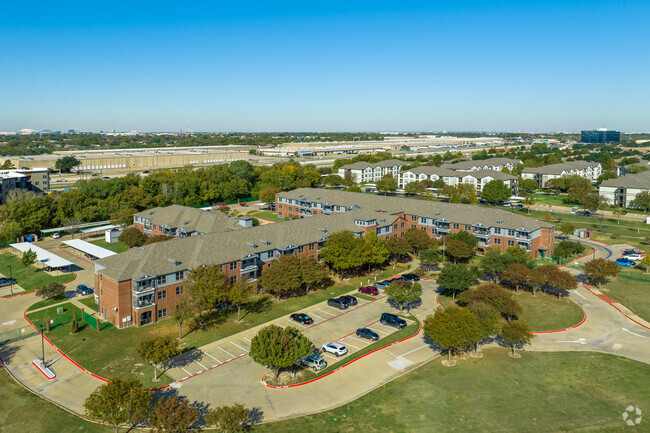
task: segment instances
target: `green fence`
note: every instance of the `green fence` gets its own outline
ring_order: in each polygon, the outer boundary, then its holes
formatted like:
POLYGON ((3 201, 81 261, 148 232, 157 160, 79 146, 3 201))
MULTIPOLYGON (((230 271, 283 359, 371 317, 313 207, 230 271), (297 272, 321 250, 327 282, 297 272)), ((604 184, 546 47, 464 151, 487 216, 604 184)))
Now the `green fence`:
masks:
POLYGON ((31 325, 20 328, 0 333, 0 345, 6 344, 14 341, 18 341, 38 334, 38 333, 31 325))
POLYGON ((630 270, 623 270, 619 273, 618 277, 636 281, 646 282, 650 282, 650 278, 648 273, 634 272, 636 271, 630 270))
MULTIPOLYGON (((89 325, 92 329, 97 330, 97 323, 98 319, 84 311, 82 320, 89 325)), ((102 331, 112 326, 110 323, 106 322, 101 322, 100 320, 100 326, 99 330, 102 331)))
POLYGON ((39 329, 47 330, 47 323, 49 320, 50 331, 54 330, 62 326, 70 324, 73 319, 73 314, 65 314, 52 319, 46 319, 38 320, 33 322, 34 326, 39 329))

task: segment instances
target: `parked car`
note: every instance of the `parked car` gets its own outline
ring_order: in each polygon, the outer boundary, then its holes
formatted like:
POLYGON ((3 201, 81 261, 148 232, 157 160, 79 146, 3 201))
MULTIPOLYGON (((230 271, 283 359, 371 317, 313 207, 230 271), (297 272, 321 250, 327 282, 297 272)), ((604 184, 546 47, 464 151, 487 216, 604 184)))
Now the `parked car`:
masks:
POLYGON ((358 303, 357 299, 353 296, 349 295, 345 295, 338 298, 340 299, 347 303, 348 305, 353 306, 357 305, 358 303))
POLYGON ((636 266, 636 262, 634 262, 634 261, 624 257, 618 258, 615 262, 617 265, 625 267, 632 267, 636 266))
POLYGON ((327 363, 324 359, 319 356, 315 355, 309 355, 308 357, 302 358, 298 360, 298 364, 306 368, 310 368, 315 372, 323 369, 327 367, 327 363))
POLYGON ((380 319, 380 323, 386 326, 391 326, 397 328, 403 328, 407 326, 407 324, 405 320, 394 314, 388 313, 383 313, 380 319))
POLYGON ((376 296, 379 294, 379 290, 375 287, 371 286, 365 286, 367 287, 362 287, 358 289, 359 294, 360 293, 376 296))
POLYGON ((303 313, 296 313, 290 315, 290 319, 296 322, 300 323, 304 325, 309 325, 314 323, 313 319, 307 315, 303 313))
POLYGON ((324 352, 331 353, 337 356, 342 356, 347 354, 348 352, 347 348, 343 345, 339 343, 335 342, 330 342, 332 343, 326 343, 322 345, 321 350, 324 352))
POLYGON ((634 252, 630 253, 628 253, 624 254, 624 258, 626 258, 632 260, 641 260, 644 256, 641 254, 634 252))
POLYGON ((636 248, 631 248, 633 249, 627 249, 623 251, 623 255, 634 253, 643 254, 647 251, 636 248))
POLYGON ((90 288, 85 285, 78 285, 76 289, 76 292, 82 295, 89 295, 94 293, 94 290, 90 288))
POLYGON ((244 202, 240 203, 239 203, 241 207, 248 207, 248 204, 244 202))
POLYGON ((2 287, 7 286, 12 284, 16 284, 16 280, 12 278, 0 278, 0 287, 2 287))
POLYGON ((356 336, 360 338, 365 338, 370 340, 375 341, 379 340, 379 335, 370 329, 366 328, 361 328, 356 330, 356 336))
POLYGON ((52 239, 57 239, 61 237, 61 234, 59 233, 53 233, 51 236, 52 239))
POLYGON ((378 282, 374 283, 374 287, 378 288, 379 289, 386 289, 384 288, 388 287, 389 283, 388 281, 380 281, 382 282, 378 282))
POLYGON ((419 281, 420 279, 421 278, 417 275, 412 273, 402 275, 403 279, 404 278, 411 281, 419 281))
POLYGON ((327 305, 338 309, 341 310, 347 309, 349 306, 347 302, 338 298, 332 298, 327 301, 327 305))

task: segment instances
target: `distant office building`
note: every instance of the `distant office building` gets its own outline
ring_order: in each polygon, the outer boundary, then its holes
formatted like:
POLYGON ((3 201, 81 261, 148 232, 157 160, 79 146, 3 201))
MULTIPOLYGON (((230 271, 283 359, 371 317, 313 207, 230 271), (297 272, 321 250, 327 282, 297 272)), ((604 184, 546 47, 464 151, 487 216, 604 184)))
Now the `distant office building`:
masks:
POLYGON ((22 190, 34 193, 35 196, 41 196, 45 194, 49 191, 49 171, 45 168, 36 168, 34 169, 4 170, 0 171, 0 204, 6 204, 7 197, 12 190, 22 190))
POLYGON ((606 128, 601 128, 593 130, 585 130, 581 131, 581 143, 590 143, 594 144, 616 142, 620 142, 620 133, 619 131, 604 129, 606 128))

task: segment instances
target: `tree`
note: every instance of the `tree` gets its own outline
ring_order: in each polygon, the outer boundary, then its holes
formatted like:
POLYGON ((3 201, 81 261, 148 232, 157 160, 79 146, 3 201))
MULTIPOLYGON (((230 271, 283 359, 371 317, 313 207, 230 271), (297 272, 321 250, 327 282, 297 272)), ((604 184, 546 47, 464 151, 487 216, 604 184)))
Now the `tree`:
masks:
POLYGON ((119 236, 118 240, 126 245, 130 248, 143 245, 147 239, 147 238, 141 231, 134 227, 125 229, 119 236))
POLYGON ((429 266, 442 262, 442 250, 438 248, 427 248, 420 251, 419 254, 419 259, 421 264, 429 266))
POLYGON ((524 248, 520 246, 512 246, 507 249, 506 254, 508 263, 517 263, 525 265, 529 268, 533 268, 535 264, 534 260, 528 251, 524 248))
POLYGON ((391 237, 393 238, 388 238, 385 242, 386 247, 392 257, 397 257, 398 259, 408 254, 411 250, 411 246, 405 238, 401 237, 391 237))
POLYGON ((281 371, 296 364, 299 359, 306 356, 312 352, 313 345, 310 340, 293 327, 289 327, 283 328, 276 325, 270 325, 262 328, 252 340, 249 354, 256 363, 271 368, 275 373, 276 380, 281 371))
POLYGON ((589 280, 594 285, 598 286, 602 283, 606 282, 609 277, 615 277, 620 271, 620 267, 613 262, 602 258, 597 258, 585 263, 583 269, 589 280))
POLYGON ((226 300, 229 293, 230 285, 228 279, 221 271, 219 265, 201 265, 191 270, 188 280, 188 291, 190 301, 195 309, 199 312, 213 308, 218 302, 226 300))
POLYGON ((151 427, 152 432, 162 433, 166 432, 175 433, 184 433, 190 431, 190 426, 198 420, 199 416, 198 410, 188 403, 188 401, 175 396, 170 396, 166 397, 162 397, 154 404, 152 409, 149 414, 148 423, 151 427))
POLYGON ((436 195, 440 195, 445 187, 447 185, 446 184, 444 180, 445 179, 439 178, 434 181, 433 182, 432 187, 435 188, 436 188, 436 195))
POLYGON ((294 255, 283 255, 271 263, 267 268, 262 271, 260 278, 260 285, 266 289, 270 293, 279 298, 295 295, 302 288, 302 282, 300 265, 300 261, 298 257, 294 255))
POLYGON ((341 185, 344 183, 344 179, 340 176, 331 174, 322 178, 321 179, 321 184, 324 185, 330 185, 334 186, 337 185, 341 185))
POLYGON ((478 343, 483 339, 491 337, 499 331, 499 327, 501 320, 501 314, 492 306, 482 302, 475 302, 467 306, 468 310, 474 313, 477 319, 481 332, 480 339, 475 342, 475 352, 478 352, 478 343))
POLYGON ((520 189, 531 192, 537 190, 538 188, 538 182, 533 179, 524 179, 521 183, 520 185, 520 189))
POLYGON ((172 318, 178 323, 179 329, 179 340, 182 340, 183 336, 182 331, 183 322, 184 323, 192 317, 194 313, 191 304, 187 298, 182 298, 176 305, 172 310, 172 318))
POLYGON ((522 264, 518 263, 512 263, 505 268, 500 277, 501 283, 507 283, 515 287, 515 292, 518 292, 521 286, 527 283, 529 275, 531 271, 528 267, 522 264))
POLYGON ((37 257, 36 251, 35 253, 31 248, 24 252, 22 257, 21 260, 22 265, 26 268, 26 274, 29 275, 29 266, 33 265, 36 261, 37 257))
POLYGON ((575 230, 575 225, 571 223, 567 222, 560 224, 560 232, 566 237, 572 234, 575 230))
POLYGON ((320 252, 319 257, 327 262, 333 269, 342 273, 347 270, 360 267, 367 263, 368 257, 368 252, 363 238, 358 237, 351 231, 346 231, 335 232, 328 238, 320 252))
POLYGON ((458 240, 464 242, 473 248, 477 246, 478 244, 478 238, 472 234, 468 231, 464 230, 460 230, 460 231, 451 235, 451 239, 458 240))
POLYGON ((386 174, 380 180, 376 182, 376 188, 380 191, 392 192, 397 190, 397 183, 395 179, 392 174, 386 174))
POLYGON ((607 199, 595 192, 593 192, 580 197, 580 201, 581 205, 586 209, 594 211, 607 204, 607 199))
POLYGON ((128 423, 134 425, 146 418, 149 409, 151 404, 152 396, 148 391, 144 390, 141 383, 136 379, 124 379, 117 377, 111 379, 110 382, 100 386, 88 396, 84 402, 85 414, 88 418, 109 424, 115 427, 115 432, 117 433, 119 426, 128 423))
POLYGON ((237 308, 237 322, 240 322, 240 317, 241 305, 250 299, 253 293, 253 286, 243 281, 239 280, 233 284, 230 288, 230 292, 228 298, 237 308))
POLYGON ((411 182, 405 185, 404 189, 405 193, 410 194, 419 194, 424 193, 425 189, 424 185, 420 182, 418 181, 414 181, 416 182, 411 182))
POLYGON ((280 188, 275 187, 271 187, 269 188, 265 188, 261 190, 260 189, 259 197, 262 202, 269 203, 275 203, 275 195, 283 190, 280 188))
POLYGON ((55 281, 52 281, 47 284, 41 286, 37 289, 36 296, 41 297, 47 299, 53 299, 59 297, 63 295, 65 291, 65 286, 55 281))
POLYGON ((543 217, 543 221, 548 223, 552 224, 555 222, 555 218, 553 216, 550 212, 547 212, 543 217))
POLYGON ((451 360, 451 352, 469 348, 473 344, 481 338, 482 332, 481 327, 475 315, 467 309, 455 306, 451 306, 443 310, 437 310, 434 315, 430 315, 426 317, 423 328, 425 333, 433 343, 447 351, 449 363, 451 360))
POLYGON ((554 253, 556 256, 564 258, 567 257, 584 252, 585 248, 580 242, 568 241, 565 240, 560 242, 556 245, 554 249, 554 253))
POLYGON ((35 196, 34 192, 16 188, 9 191, 7 194, 5 201, 7 205, 31 199, 35 196))
POLYGON ((498 277, 506 268, 511 263, 509 260, 509 255, 501 253, 498 247, 492 247, 494 248, 489 248, 481 258, 480 263, 480 269, 486 274, 490 275, 496 283, 498 277))
POLYGON ((250 417, 251 410, 238 403, 236 403, 230 406, 219 406, 210 411, 205 417, 205 421, 207 426, 215 427, 224 432, 229 433, 235 432, 241 430, 244 428, 243 424, 247 422, 250 417))
POLYGON ((164 336, 158 337, 154 336, 142 340, 136 349, 136 355, 141 360, 149 363, 154 366, 154 381, 158 381, 157 371, 160 364, 169 359, 180 354, 181 350, 179 344, 179 340, 170 336, 164 336))
MULTIPOLYGON (((0 241, 4 244, 14 242, 21 233, 21 229, 20 224, 14 221, 10 220, 6 220, 1 223, 0 228, 0 241)), ((4 260, 4 254, 3 256, 3 262, 4 260)))
POLYGON ((567 200, 571 202, 581 202, 582 198, 593 192, 593 187, 590 180, 586 178, 581 177, 577 177, 569 181, 571 185, 568 190, 567 200))
POLYGON ((309 257, 299 258, 301 283, 306 291, 323 288, 331 282, 329 271, 325 265, 317 262, 314 258, 309 257))
POLYGON ((536 271, 543 275, 545 287, 554 289, 559 299, 561 298, 562 293, 576 289, 578 285, 578 280, 569 272, 556 267, 553 265, 545 265, 537 268, 536 271))
POLYGON ((521 307, 513 298, 511 294, 498 284, 488 283, 480 286, 473 290, 466 291, 459 296, 459 303, 462 305, 468 305, 473 303, 480 302, 490 305, 502 314, 506 318, 516 318, 522 311, 521 307))
POLYGON ((511 188, 504 183, 503 180, 496 179, 490 181, 485 185, 483 187, 481 193, 481 198, 489 202, 493 202, 497 203, 505 201, 509 199, 512 194, 511 188))
POLYGON ((645 265, 646 270, 646 274, 648 274, 650 269, 650 252, 646 252, 643 257, 640 261, 645 265))
POLYGON ((73 168, 81 163, 78 159, 72 156, 65 156, 55 161, 55 168, 59 170, 63 173, 69 173, 73 168))
POLYGON ((624 211, 622 207, 618 205, 614 204, 612 207, 612 212, 616 217, 617 215, 617 224, 620 224, 620 218, 624 211))
POLYGON ((534 336, 530 331, 530 328, 524 323, 516 321, 508 321, 503 327, 501 331, 501 338, 507 343, 511 344, 512 353, 513 357, 515 354, 515 346, 529 344, 534 336))
POLYGON ((65 221, 66 231, 71 234, 72 238, 74 238, 74 234, 78 232, 79 232, 81 224, 83 224, 83 221, 77 218, 70 218, 65 221))
POLYGON ((410 305, 420 299, 422 295, 422 287, 419 283, 409 284, 404 284, 396 282, 392 282, 385 290, 385 294, 387 295, 389 300, 393 301, 398 307, 401 312, 406 307, 410 313, 410 305))
POLYGON ((475 249, 471 246, 465 242, 452 238, 448 237, 445 241, 445 250, 446 254, 452 258, 455 263, 460 260, 468 260, 474 255, 475 249))
POLYGON ((467 290, 474 282, 478 276, 478 270, 475 266, 471 268, 464 264, 445 263, 441 271, 437 281, 439 285, 452 292, 452 298, 455 299, 456 294, 467 290))
POLYGON ((111 224, 123 226, 127 226, 133 223, 133 215, 138 211, 134 208, 126 208, 110 214, 110 220, 111 224))
POLYGON ((390 253, 386 246, 385 242, 380 238, 377 237, 375 231, 368 231, 364 236, 364 240, 368 254, 368 264, 372 266, 373 265, 380 265, 386 262, 390 256, 390 253))
POLYGON ((15 169, 15 167, 11 160, 6 159, 0 167, 1 170, 6 170, 15 169))
POLYGON ((645 190, 638 193, 635 197, 635 199, 630 202, 630 204, 637 207, 642 209, 646 212, 650 211, 650 191, 645 190))
POLYGON ((425 230, 420 230, 416 228, 409 228, 405 233, 404 237, 407 241, 412 251, 417 252, 428 247, 432 246, 434 242, 429 236, 425 230))

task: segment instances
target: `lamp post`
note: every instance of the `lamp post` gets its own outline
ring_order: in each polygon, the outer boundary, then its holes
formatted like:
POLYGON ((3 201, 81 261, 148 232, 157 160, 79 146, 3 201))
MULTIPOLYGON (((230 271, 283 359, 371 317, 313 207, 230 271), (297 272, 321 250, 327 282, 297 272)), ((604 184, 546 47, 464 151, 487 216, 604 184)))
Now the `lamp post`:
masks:
POLYGON ((41 324, 39 325, 40 329, 42 338, 42 364, 43 368, 45 368, 44 355, 44 333, 43 324, 41 324))
POLYGON ((10 271, 10 285, 11 295, 13 295, 13 286, 12 269, 12 265, 8 265, 8 267, 10 271))

